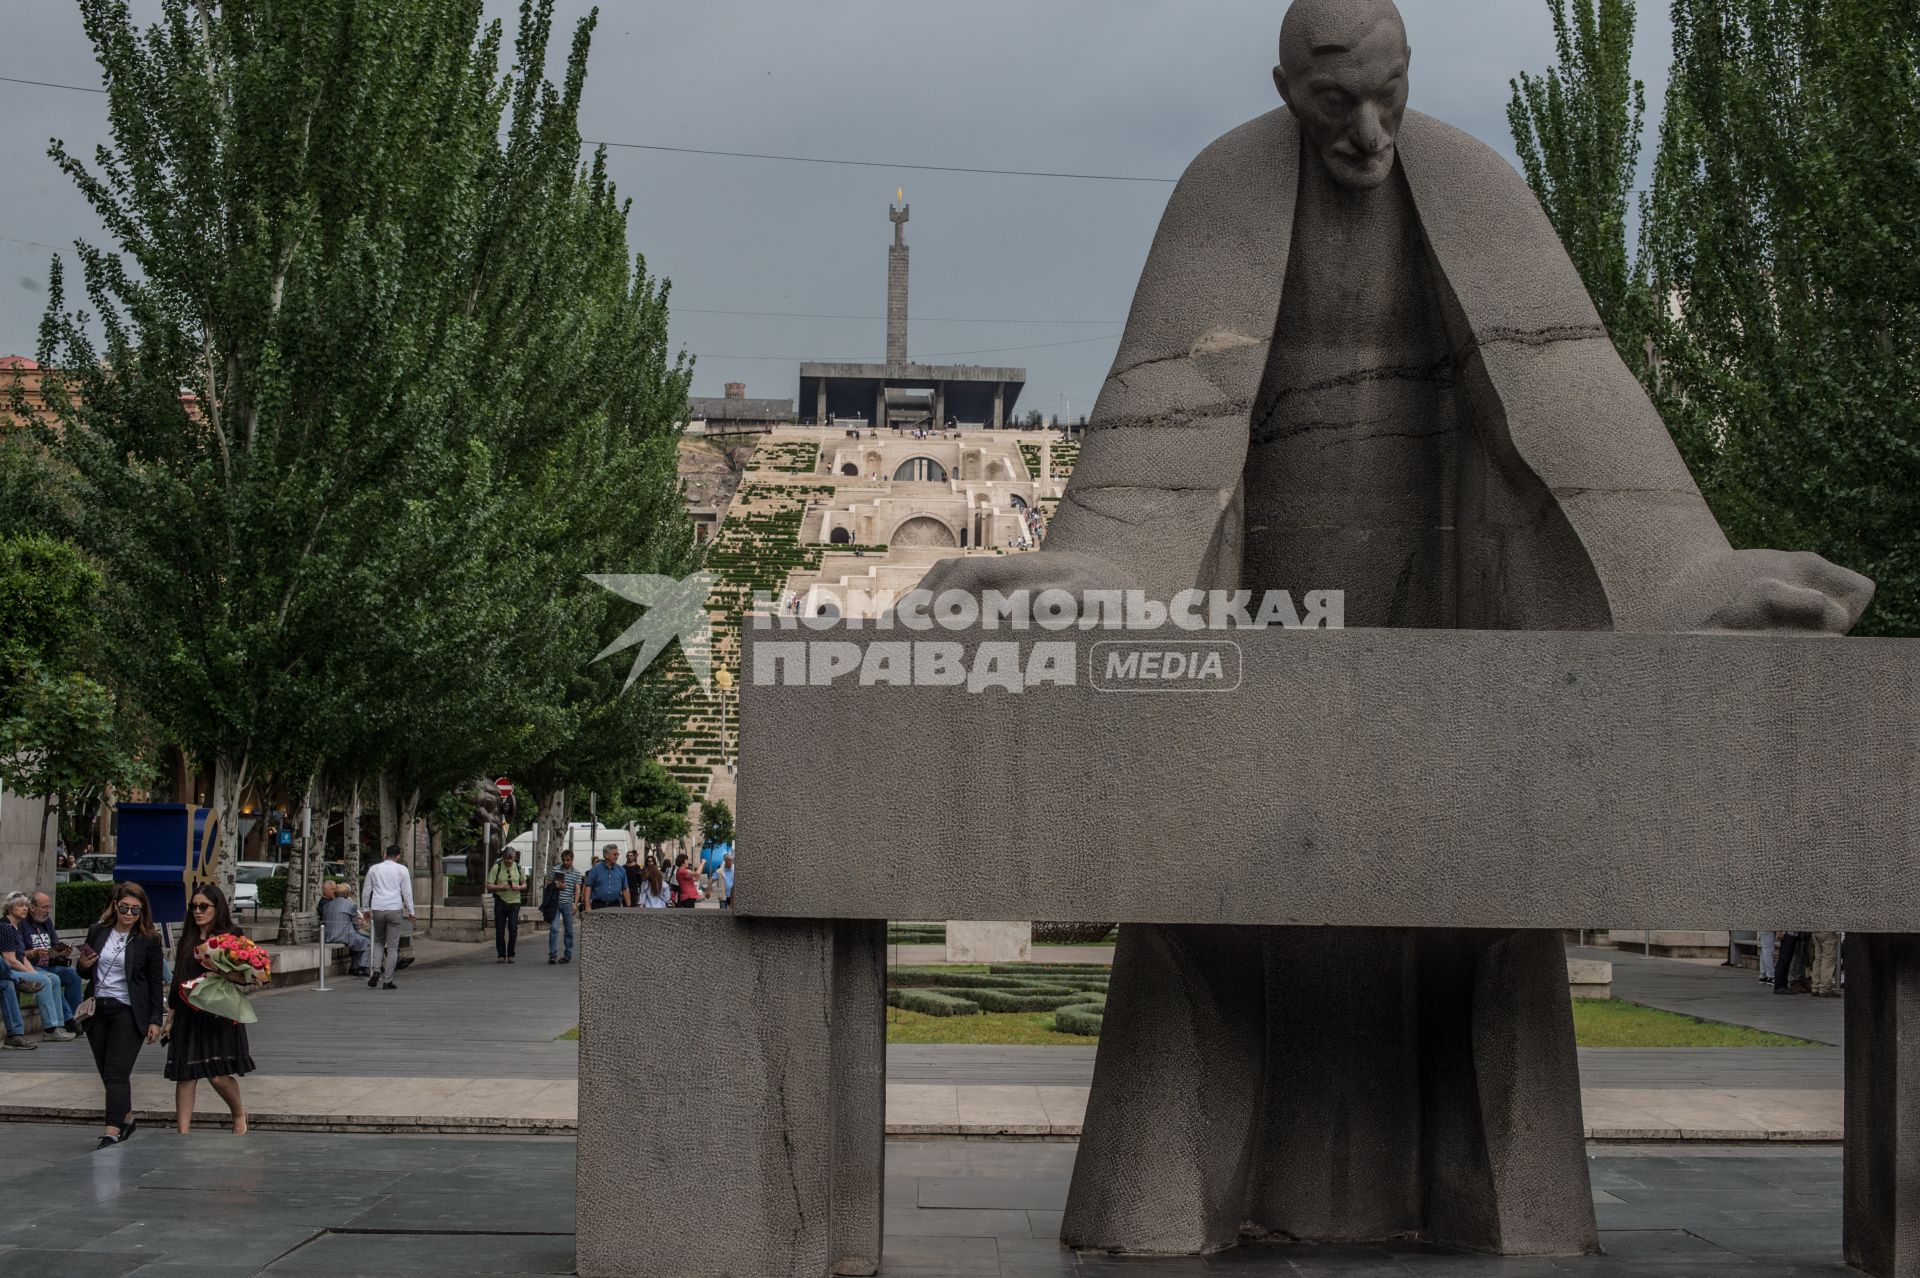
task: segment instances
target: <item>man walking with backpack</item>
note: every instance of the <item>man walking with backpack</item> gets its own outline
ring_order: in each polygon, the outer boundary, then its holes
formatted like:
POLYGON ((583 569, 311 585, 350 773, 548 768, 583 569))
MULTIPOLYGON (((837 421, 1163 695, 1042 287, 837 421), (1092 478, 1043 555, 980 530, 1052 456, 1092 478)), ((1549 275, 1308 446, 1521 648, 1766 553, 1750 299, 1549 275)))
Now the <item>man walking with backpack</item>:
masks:
POLYGON ((497 963, 515 963, 519 914, 526 885, 525 873, 511 849, 503 849, 488 873, 487 886, 494 896, 495 932, 497 963))

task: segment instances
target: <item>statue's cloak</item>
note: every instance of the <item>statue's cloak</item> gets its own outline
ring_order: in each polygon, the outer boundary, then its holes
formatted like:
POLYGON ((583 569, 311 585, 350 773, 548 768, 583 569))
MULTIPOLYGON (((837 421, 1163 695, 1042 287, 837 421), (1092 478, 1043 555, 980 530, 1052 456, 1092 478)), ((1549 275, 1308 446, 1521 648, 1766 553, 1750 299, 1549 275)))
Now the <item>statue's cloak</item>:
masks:
MULTIPOLYGON (((1482 143, 1443 123, 1409 111, 1398 139, 1399 157, 1430 258, 1452 352, 1453 382, 1474 452, 1459 481, 1461 623, 1476 628, 1658 630, 1678 603, 1669 593, 1684 571, 1729 547, 1656 411, 1618 354, 1551 224, 1519 173, 1482 143)), ((1163 599, 1188 588, 1239 588, 1243 478, 1250 432, 1287 279, 1302 161, 1302 133, 1284 107, 1232 130, 1196 158, 1172 194, 1141 278, 1120 350, 1093 413, 1083 451, 1048 539, 1048 551, 1080 552, 1112 565, 1124 582, 1163 599)), ((1302 589, 1337 583, 1263 583, 1302 589)))

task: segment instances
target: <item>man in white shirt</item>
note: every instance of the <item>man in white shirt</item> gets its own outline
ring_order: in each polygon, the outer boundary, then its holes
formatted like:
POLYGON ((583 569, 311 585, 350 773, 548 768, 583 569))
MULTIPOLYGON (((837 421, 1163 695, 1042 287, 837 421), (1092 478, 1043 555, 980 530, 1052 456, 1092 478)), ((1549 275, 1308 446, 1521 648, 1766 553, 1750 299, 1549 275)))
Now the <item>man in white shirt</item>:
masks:
POLYGON ((367 985, 391 990, 396 988, 392 979, 398 957, 402 920, 415 921, 411 874, 400 860, 402 853, 398 845, 390 845, 386 851, 387 859, 368 870, 364 878, 361 899, 363 911, 370 918, 374 955, 380 956, 373 964, 367 985))

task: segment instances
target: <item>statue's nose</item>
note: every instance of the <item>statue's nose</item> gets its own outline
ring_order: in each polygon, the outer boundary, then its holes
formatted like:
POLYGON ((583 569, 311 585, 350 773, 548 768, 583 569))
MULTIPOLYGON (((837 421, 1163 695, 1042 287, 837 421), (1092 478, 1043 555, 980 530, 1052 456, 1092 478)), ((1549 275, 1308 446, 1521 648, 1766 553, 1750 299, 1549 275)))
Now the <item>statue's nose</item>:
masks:
POLYGON ((1390 139, 1382 123, 1379 109, 1371 103, 1363 103, 1358 110, 1350 133, 1354 146, 1365 156, 1378 155, 1390 145, 1390 139))

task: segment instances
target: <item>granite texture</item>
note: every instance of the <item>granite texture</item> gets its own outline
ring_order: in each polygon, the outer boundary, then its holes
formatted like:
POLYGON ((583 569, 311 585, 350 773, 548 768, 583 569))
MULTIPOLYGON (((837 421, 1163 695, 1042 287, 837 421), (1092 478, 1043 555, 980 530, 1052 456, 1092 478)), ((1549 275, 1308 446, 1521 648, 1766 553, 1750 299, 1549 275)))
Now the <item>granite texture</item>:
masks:
POLYGON ((1581 1254, 1597 1249, 1580 1115, 1579 1083, 1559 938, 1550 932, 1485 933, 1132 926, 1123 928, 1062 1236, 1068 1246, 1142 1254, 1205 1254, 1264 1237, 1344 1243, 1416 1235, 1459 1248, 1505 1254, 1581 1254))
POLYGON ((963 964, 1028 961, 1032 958, 1032 924, 1024 922, 988 922, 948 921, 946 925, 945 962, 963 964))
POLYGON ((1129 922, 1471 927, 1709 927, 1733 919, 1791 919, 1830 930, 1901 931, 1920 918, 1920 665, 1911 641, 1768 636, 1422 631, 1242 631, 1227 635, 1242 657, 1241 685, 1232 693, 1113 693, 1090 686, 1086 666, 1098 641, 1155 642, 1155 634, 749 630, 741 713, 741 839, 776 850, 738 878, 735 908, 762 916, 967 919, 1090 918, 1129 922), (963 687, 758 686, 753 677, 759 645, 815 638, 867 644, 905 640, 1079 643, 1078 685, 970 693, 963 687), (1183 846, 1206 849, 1205 866, 1170 892, 1162 845, 1174 830, 1183 846), (822 805, 821 795, 869 795, 873 776, 889 777, 884 805, 822 805), (1037 856, 1007 829, 1045 830, 1047 855, 1037 856), (910 856, 902 856, 899 829, 915 831, 910 856))
POLYGON ((581 921, 581 1016, 577 1215, 579 1273, 589 1278, 807 1278, 873 1274, 879 1264, 884 1130, 884 927, 880 924, 749 920, 722 911, 596 911, 581 921), (680 973, 688 996, 636 1000, 635 973, 680 973))
POLYGON ((1846 940, 1846 956, 1844 1249, 1849 1263, 1879 1278, 1920 1278, 1920 1060, 1920 935, 1876 935, 1853 933, 1846 940))

